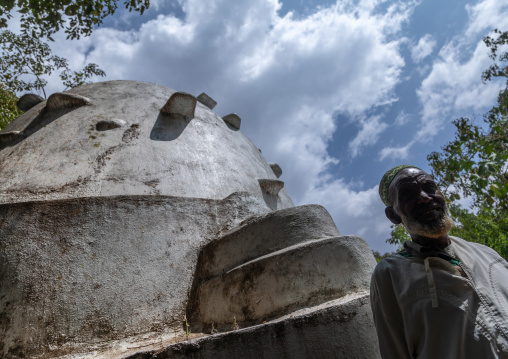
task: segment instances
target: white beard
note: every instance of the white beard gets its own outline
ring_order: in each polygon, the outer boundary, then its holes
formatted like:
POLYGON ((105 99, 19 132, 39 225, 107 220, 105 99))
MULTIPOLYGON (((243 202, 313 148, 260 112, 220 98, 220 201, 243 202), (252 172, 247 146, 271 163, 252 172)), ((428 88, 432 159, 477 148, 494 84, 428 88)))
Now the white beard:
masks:
POLYGON ((451 229, 454 225, 453 219, 451 217, 447 208, 445 206, 445 210, 441 217, 430 223, 423 223, 419 222, 415 219, 409 218, 403 214, 400 214, 401 219, 403 224, 405 228, 411 236, 421 236, 431 238, 438 238, 443 236, 447 234, 451 229))

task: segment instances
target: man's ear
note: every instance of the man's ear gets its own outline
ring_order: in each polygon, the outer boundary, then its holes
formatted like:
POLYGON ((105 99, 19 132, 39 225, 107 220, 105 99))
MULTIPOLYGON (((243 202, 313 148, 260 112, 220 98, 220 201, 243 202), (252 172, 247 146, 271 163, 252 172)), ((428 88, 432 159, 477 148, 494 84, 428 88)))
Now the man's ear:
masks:
POLYGON ((385 214, 388 219, 393 223, 397 225, 401 223, 402 221, 393 208, 394 207, 386 207, 385 210, 385 214))

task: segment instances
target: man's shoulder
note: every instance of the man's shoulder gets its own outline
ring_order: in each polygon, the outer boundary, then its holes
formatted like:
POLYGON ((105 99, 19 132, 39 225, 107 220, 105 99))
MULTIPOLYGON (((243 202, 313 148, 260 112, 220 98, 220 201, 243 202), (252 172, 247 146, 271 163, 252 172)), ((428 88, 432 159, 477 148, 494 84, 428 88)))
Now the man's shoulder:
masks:
POLYGON ((478 251, 484 255, 488 255, 496 257, 500 257, 498 253, 493 249, 485 245, 478 243, 470 241, 457 237, 453 236, 449 236, 450 239, 455 249, 463 252, 467 251, 470 255, 479 254, 478 251))
POLYGON ((402 267, 407 266, 407 261, 406 256, 404 256, 404 252, 398 252, 400 253, 395 253, 381 260, 376 266, 374 270, 374 275, 380 275, 387 272, 398 271, 402 267))
POLYGON ((490 248, 482 244, 471 241, 458 237, 449 235, 448 237, 450 238, 452 244, 469 247, 488 248, 490 248))
POLYGON ((378 265, 382 263, 394 263, 398 262, 402 260, 406 257, 405 253, 407 253, 404 251, 401 251, 393 253, 392 254, 382 259, 378 264, 378 265))

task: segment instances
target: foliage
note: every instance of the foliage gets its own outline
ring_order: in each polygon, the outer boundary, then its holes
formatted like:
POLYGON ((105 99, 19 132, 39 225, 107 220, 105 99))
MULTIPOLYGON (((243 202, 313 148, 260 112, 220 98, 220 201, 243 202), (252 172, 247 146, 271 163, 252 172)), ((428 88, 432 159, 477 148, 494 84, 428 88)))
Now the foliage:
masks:
POLYGON ((508 52, 498 54, 501 46, 508 45, 508 31, 502 32, 496 29, 494 38, 487 36, 482 40, 490 50, 490 56, 494 63, 482 75, 483 83, 499 77, 507 79, 505 88, 499 92, 497 103, 484 117, 484 127, 475 125, 470 119, 461 118, 454 122, 457 129, 455 139, 442 148, 442 153, 431 153, 428 157, 434 176, 450 201, 450 211, 457 225, 452 231, 451 234, 491 247, 508 261, 508 100, 508 52), (473 198, 473 211, 463 208, 457 203, 461 195, 473 198))
MULTIPOLYGON (((476 208, 482 207, 485 203, 494 208, 498 208, 504 211, 508 210, 508 177, 506 165, 508 158, 508 118, 505 113, 493 114, 494 108, 486 116, 485 121, 488 126, 488 130, 474 124, 470 119, 462 118, 454 121, 456 128, 455 139, 442 148, 442 153, 434 152, 429 155, 428 159, 433 170, 433 174, 446 196, 452 201, 460 200, 462 194, 467 197, 472 196, 476 208)), ((499 104, 496 109, 508 105, 508 93, 506 89, 499 94, 499 104)))
POLYGON ((190 328, 190 324, 188 322, 186 315, 184 315, 184 331, 186 339, 187 340, 188 340, 191 333, 190 328))
MULTIPOLYGON (((490 51, 490 56, 494 62, 482 75, 482 81, 486 82, 496 77, 507 78, 506 87, 499 92, 497 103, 484 117, 484 125, 480 126, 465 117, 453 121, 456 128, 455 138, 443 147, 441 152, 432 152, 427 158, 432 169, 432 174, 448 200, 450 212, 456 224, 449 234, 492 247, 508 261, 508 115, 508 52, 498 54, 501 47, 508 44, 508 31, 504 31, 494 30, 495 37, 486 36, 483 40, 490 51), (463 208, 458 204, 462 196, 471 198, 473 202, 471 210, 463 208)), ((409 237, 400 226, 394 228, 387 242, 400 245, 409 237)))
MULTIPOLYGON (((506 88, 500 91, 497 103, 484 117, 486 128, 474 124, 470 119, 463 118, 453 121, 456 128, 455 139, 443 147, 441 153, 433 152, 427 157, 433 170, 434 177, 450 201, 459 201, 461 192, 464 196, 472 196, 475 208, 480 208, 486 204, 492 208, 504 211, 508 211, 508 175, 507 171, 508 153, 508 80, 506 88)), ((498 57, 500 64, 496 63, 483 73, 482 77, 485 82, 494 77, 508 77, 508 53, 505 52, 498 57)), ((495 31, 499 36, 495 39, 485 36, 484 41, 491 51, 491 58, 496 60, 499 46, 508 44, 508 32, 495 31)))
POLYGON ((17 35, 8 30, 2 30, 0 34, 0 81, 3 85, 0 89, 0 130, 4 128, 9 122, 18 117, 21 113, 16 106, 17 98, 16 93, 33 91, 40 92, 46 97, 45 87, 47 83, 46 77, 57 71, 64 87, 61 91, 87 83, 87 80, 95 76, 105 76, 105 72, 95 64, 88 64, 80 71, 71 70, 66 59, 52 54, 49 45, 30 35, 17 35))
POLYGON ((387 252, 383 254, 377 251, 373 251, 373 254, 375 258, 377 263, 378 263, 385 258, 389 257, 391 255, 396 253, 394 252, 387 252))
MULTIPOLYGON (((47 83, 46 77, 57 71, 62 82, 66 89, 84 84, 90 77, 106 75, 96 64, 88 64, 80 71, 71 70, 66 59, 52 54, 49 45, 40 40, 46 38, 53 41, 52 35, 63 28, 69 39, 78 39, 82 36, 89 36, 95 28, 101 25, 105 18, 115 13, 118 8, 118 0, 1 0, 0 5, 0 80, 5 85, 0 93, 0 112, 1 116, 0 131, 9 122, 20 114, 14 106, 16 92, 41 91, 46 98, 45 87, 47 83), (19 15, 20 33, 16 34, 6 29, 8 25, 8 20, 13 18, 15 11, 19 15)), ((150 4, 150 0, 126 0, 122 3, 129 12, 134 11, 143 14, 150 4)))
POLYGON ((8 123, 23 113, 17 108, 16 103, 18 99, 16 95, 10 91, 6 89, 5 85, 2 82, 0 85, 0 131, 7 126, 8 123))
POLYGON ((60 78, 65 87, 63 90, 85 84, 86 80, 94 76, 103 76, 106 74, 95 64, 88 64, 80 71, 72 71, 69 67, 67 59, 52 54, 49 45, 29 35, 17 35, 8 30, 3 30, 0 34, 0 81, 4 83, 9 90, 13 92, 42 91, 46 98, 45 86, 47 85, 47 81, 43 76, 49 76, 55 71, 60 70, 60 78))
MULTIPOLYGON (((498 56, 499 47, 508 44, 508 31, 503 32, 497 29, 496 28, 493 32, 498 35, 497 38, 492 38, 489 36, 484 37, 483 40, 485 44, 490 50, 490 58, 494 61, 498 61, 503 64, 508 64, 508 52, 505 52, 498 56)), ((482 79, 484 83, 488 81, 493 77, 504 77, 508 78, 508 67, 505 65, 500 65, 495 62, 487 70, 483 72, 482 79)))
POLYGON ((505 212, 495 212, 488 206, 484 206, 478 209, 476 213, 463 208, 456 204, 451 203, 450 206, 450 212, 456 221, 456 225, 449 234, 491 247, 495 250, 508 261, 508 217, 505 212))
POLYGON ((80 71, 76 71, 70 70, 67 64, 67 60, 64 61, 66 65, 62 71, 59 76, 62 82, 66 89, 76 87, 88 83, 87 79, 96 76, 104 77, 105 73, 97 64, 93 63, 88 64, 80 71))
POLYGON ((403 226, 404 225, 398 224, 400 225, 391 225, 392 230, 390 234, 390 238, 387 239, 386 242, 397 246, 397 251, 399 251, 403 249, 403 243, 407 240, 411 240, 411 238, 403 226))
MULTIPOLYGON (((118 0, 55 0, 51 1, 43 0, 4 0, 0 2, 0 28, 7 28, 7 20, 13 17, 12 11, 17 11, 20 15, 21 35, 29 35, 34 38, 41 38, 46 37, 52 41, 51 35, 64 28, 68 38, 73 39, 79 39, 81 35, 88 36, 93 31, 94 27, 99 26, 107 16, 114 14, 118 7, 118 0)), ((135 11, 143 14, 145 10, 149 8, 150 0, 124 0, 124 7, 130 11, 135 11)))

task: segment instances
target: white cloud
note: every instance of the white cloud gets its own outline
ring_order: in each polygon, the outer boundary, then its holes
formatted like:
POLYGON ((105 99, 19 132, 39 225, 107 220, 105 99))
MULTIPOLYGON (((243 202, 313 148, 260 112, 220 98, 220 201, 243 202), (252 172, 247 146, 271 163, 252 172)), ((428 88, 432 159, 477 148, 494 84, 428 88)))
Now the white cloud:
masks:
MULTIPOLYGON (((79 46, 74 42, 59 41, 54 50, 78 62, 97 62, 108 73, 108 79, 131 79, 158 83, 182 91, 198 94, 205 91, 219 103, 215 110, 219 114, 237 112, 242 118, 242 130, 262 149, 266 159, 279 163, 283 169, 286 187, 297 204, 320 203, 331 196, 337 204, 343 202, 346 195, 356 200, 351 206, 374 202, 372 190, 355 192, 340 179, 332 176, 329 171, 338 161, 328 153, 328 145, 336 129, 332 114, 339 112, 352 119, 365 119, 365 111, 395 102, 394 88, 399 82, 404 61, 399 52, 403 36, 395 36, 410 16, 414 3, 392 4, 385 11, 375 8, 382 1, 338 1, 335 5, 319 8, 309 15, 296 17, 290 12, 282 18, 278 13, 281 4, 276 0, 213 0, 207 1, 187 0, 180 2, 185 16, 161 15, 143 24, 138 31, 122 31, 109 28, 99 28, 86 43, 79 46)), ((386 125, 376 117, 359 123, 360 130, 349 146, 355 156, 368 146, 375 144, 386 125)), ((357 218, 358 232, 373 235, 371 224, 357 218)), ((349 216, 346 209, 333 209, 336 216, 349 216)), ((375 214, 370 208, 366 218, 375 214)))
POLYGON ((412 47, 411 52, 412 58, 415 63, 419 63, 420 62, 432 53, 433 50, 436 45, 436 42, 430 34, 426 34, 426 35, 422 37, 414 47, 412 47))
POLYGON ((402 126, 409 122, 411 120, 411 116, 408 114, 403 110, 402 110, 396 117, 394 125, 397 126, 402 126))
POLYGON ((380 198, 378 192, 378 186, 361 191, 357 191, 341 180, 335 180, 323 184, 308 191, 303 201, 307 203, 318 203, 324 206, 331 214, 339 230, 342 235, 358 235, 367 240, 372 249, 382 252, 393 251, 397 249, 385 243, 385 240, 390 237, 390 226, 391 222, 385 217, 384 212, 385 207, 380 198))
POLYGON ((423 106, 422 117, 422 125, 415 138, 419 141, 425 141, 439 132, 442 128, 444 123, 451 121, 449 117, 461 113, 465 116, 472 111, 480 111, 493 103, 500 89, 501 84, 490 83, 486 85, 481 82, 481 72, 487 68, 490 63, 487 50, 481 40, 467 61, 461 61, 463 54, 464 48, 456 43, 451 43, 441 49, 439 59, 434 62, 432 70, 423 82, 417 93, 423 106))
POLYGON ((349 147, 352 157, 354 158, 359 155, 363 148, 377 143, 380 134, 386 129, 388 125, 386 123, 380 122, 381 116, 375 116, 361 122, 361 129, 353 140, 349 143, 349 147))
POLYGON ((474 36, 478 34, 482 36, 495 28, 502 30, 507 28, 508 22, 508 3, 504 1, 494 0, 483 0, 474 5, 465 5, 469 16, 470 22, 465 34, 466 37, 474 36))
MULTIPOLYGON (((406 158, 413 144, 420 142, 428 142, 442 130, 445 124, 460 116, 469 116, 475 113, 483 114, 493 105, 499 91, 503 85, 500 81, 492 81, 485 85, 481 81, 481 74, 491 63, 487 49, 481 39, 490 30, 495 27, 503 29, 508 26, 508 4, 495 0, 483 0, 473 6, 465 5, 469 15, 469 21, 466 29, 444 45, 439 51, 438 55, 432 64, 428 74, 417 91, 417 95, 422 106, 420 123, 418 131, 408 144, 384 149, 380 152, 380 158, 385 159, 391 157, 401 159, 406 158)), ((422 52, 429 39, 424 36, 420 41, 422 45, 422 52)), ((421 53, 413 51, 413 57, 419 58, 425 51, 421 53)))
POLYGON ((386 147, 381 150, 379 154, 380 156, 380 161, 384 160, 388 158, 391 160, 404 160, 408 158, 409 152, 414 143, 413 141, 404 146, 394 147, 386 147))

